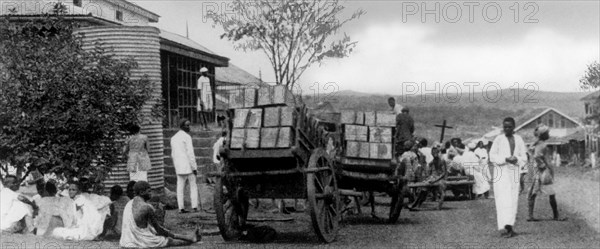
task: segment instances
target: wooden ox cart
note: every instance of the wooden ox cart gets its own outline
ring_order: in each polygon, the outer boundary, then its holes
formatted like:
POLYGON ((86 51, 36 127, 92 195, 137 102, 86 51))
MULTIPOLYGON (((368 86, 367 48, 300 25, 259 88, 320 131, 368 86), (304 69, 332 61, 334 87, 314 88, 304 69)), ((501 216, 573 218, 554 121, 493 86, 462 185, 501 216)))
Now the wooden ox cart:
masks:
POLYGON ((334 240, 338 232, 340 219, 339 210, 340 197, 331 160, 321 145, 317 125, 309 116, 304 105, 296 105, 293 95, 282 86, 268 88, 246 89, 230 98, 230 109, 228 113, 230 117, 228 142, 220 153, 222 170, 211 175, 216 177, 214 203, 218 224, 222 237, 228 241, 240 237, 247 219, 250 199, 259 198, 294 199, 306 199, 310 213, 314 230, 321 241, 330 242, 334 240))
MULTIPOLYGON (((391 198, 391 202, 387 222, 394 223, 398 220, 403 204, 403 196, 401 192, 403 182, 402 177, 396 171, 397 164, 394 158, 394 143, 395 115, 390 113, 342 111, 339 116, 325 121, 320 121, 326 132, 324 136, 328 140, 326 148, 333 157, 333 162, 336 172, 337 182, 341 195, 352 197, 360 214, 360 198, 364 198, 365 193, 379 192, 388 194, 391 198)), ((375 216, 375 206, 374 196, 370 194, 370 201, 372 205, 372 215, 375 216)))

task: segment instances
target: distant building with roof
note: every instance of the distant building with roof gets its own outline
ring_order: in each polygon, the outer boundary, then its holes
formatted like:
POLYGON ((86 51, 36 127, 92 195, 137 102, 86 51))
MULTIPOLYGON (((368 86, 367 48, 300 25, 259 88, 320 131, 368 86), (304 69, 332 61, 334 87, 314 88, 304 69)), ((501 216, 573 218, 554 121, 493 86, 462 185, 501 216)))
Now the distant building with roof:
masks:
POLYGON ((585 115, 584 119, 585 135, 585 143, 586 153, 593 156, 592 160, 594 167, 596 163, 594 160, 600 156, 600 141, 599 137, 600 133, 599 128, 598 117, 600 109, 600 91, 596 91, 583 97, 581 100, 584 104, 585 115))

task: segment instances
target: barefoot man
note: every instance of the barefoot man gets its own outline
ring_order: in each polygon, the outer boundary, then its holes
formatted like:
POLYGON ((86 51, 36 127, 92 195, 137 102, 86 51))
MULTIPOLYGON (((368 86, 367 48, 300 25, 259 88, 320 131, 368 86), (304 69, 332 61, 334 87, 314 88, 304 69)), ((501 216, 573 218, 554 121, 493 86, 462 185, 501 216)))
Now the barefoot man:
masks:
POLYGON ((522 138, 518 135, 514 134, 515 125, 515 121, 512 117, 504 118, 503 125, 504 134, 496 137, 490 150, 490 160, 498 170, 496 171, 498 174, 494 174, 494 188, 498 230, 504 229, 502 236, 506 238, 514 237, 513 227, 516 219, 520 181, 520 168, 525 165, 527 161, 526 148, 522 138))
POLYGON ((149 183, 144 181, 135 182, 134 189, 136 195, 133 200, 129 201, 125 207, 123 215, 122 227, 120 243, 120 247, 131 248, 148 248, 174 246, 180 246, 189 245, 200 241, 201 237, 198 227, 192 235, 179 235, 172 233, 160 225, 155 215, 153 206, 147 202, 151 197, 151 189, 149 183))

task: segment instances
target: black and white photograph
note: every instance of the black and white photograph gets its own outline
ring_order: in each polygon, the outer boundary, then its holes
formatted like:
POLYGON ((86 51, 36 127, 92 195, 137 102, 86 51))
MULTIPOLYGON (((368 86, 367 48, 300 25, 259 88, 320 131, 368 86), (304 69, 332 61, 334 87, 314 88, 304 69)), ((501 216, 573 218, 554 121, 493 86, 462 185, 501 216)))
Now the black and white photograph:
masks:
POLYGON ((0 249, 91 248, 519 248, 600 248, 600 0, 206 0, 0 0, 0 249))

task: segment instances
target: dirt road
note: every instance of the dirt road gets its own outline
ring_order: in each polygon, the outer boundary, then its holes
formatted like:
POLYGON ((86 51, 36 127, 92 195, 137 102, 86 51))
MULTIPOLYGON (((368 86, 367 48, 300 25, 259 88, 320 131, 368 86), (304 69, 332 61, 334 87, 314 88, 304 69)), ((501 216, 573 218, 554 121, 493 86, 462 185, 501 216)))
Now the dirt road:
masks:
MULTIPOLYGON (((598 208, 598 181, 583 182, 570 176, 565 176, 556 183, 561 187, 557 197, 562 213, 570 219, 564 222, 551 221, 552 216, 547 197, 538 197, 536 209, 537 217, 543 220, 538 222, 526 222, 526 196, 521 194, 519 212, 515 229, 519 236, 509 239, 500 238, 496 225, 494 199, 447 201, 442 211, 433 210, 435 204, 430 202, 424 204, 424 211, 410 212, 403 210, 399 222, 393 225, 380 223, 367 216, 353 216, 345 218, 336 242, 326 245, 320 244, 311 229, 310 219, 307 213, 296 213, 284 216, 295 218, 290 222, 272 222, 254 223, 274 227, 279 233, 278 239, 272 244, 253 244, 241 242, 224 242, 219 235, 205 236, 200 247, 205 248, 311 248, 316 247, 339 248, 557 248, 600 248, 600 233, 593 229, 600 215, 598 208)), ((68 242, 51 239, 44 239, 33 236, 13 235, 2 234, 0 241, 0 248, 87 248, 118 248, 118 242, 68 242)), ((174 228, 174 232, 189 232, 197 224, 203 224, 207 231, 215 229, 216 223, 213 217, 197 214, 180 215, 173 209, 167 213, 167 226, 174 228)), ((387 198, 381 198, 382 205, 378 207, 381 214, 385 213, 387 198)), ((274 216, 269 214, 252 212, 251 217, 274 216)), ((198 248, 197 244, 187 248, 198 248)))
MULTIPOLYGON (((396 225, 381 224, 368 217, 349 217, 345 219, 337 241, 325 247, 338 248, 532 248, 600 248, 600 239, 597 233, 582 219, 566 212, 570 219, 564 222, 551 221, 551 211, 546 201, 540 201, 537 210, 543 221, 531 223, 525 221, 525 201, 522 195, 516 230, 519 236, 509 239, 502 239, 496 230, 494 204, 494 200, 456 201, 447 202, 443 211, 436 211, 402 212, 400 221, 396 225)), ((251 244, 240 242, 231 243, 223 242, 219 236, 206 236, 201 246, 207 248, 293 248, 322 247, 310 227, 308 216, 303 213, 292 214, 295 219, 291 222, 272 222, 263 224, 272 226, 279 231, 279 239, 273 244, 251 244)), ((30 236, 2 234, 2 248, 118 248, 118 242, 86 242, 78 243, 36 238, 30 236)), ((189 227, 199 222, 214 227, 215 222, 200 218, 193 214, 186 219, 170 220, 168 225, 178 223, 178 232, 189 231, 189 227)), ((433 203, 424 203, 425 208, 433 208, 433 203)), ((168 216, 176 216, 175 212, 169 212, 168 216)))

